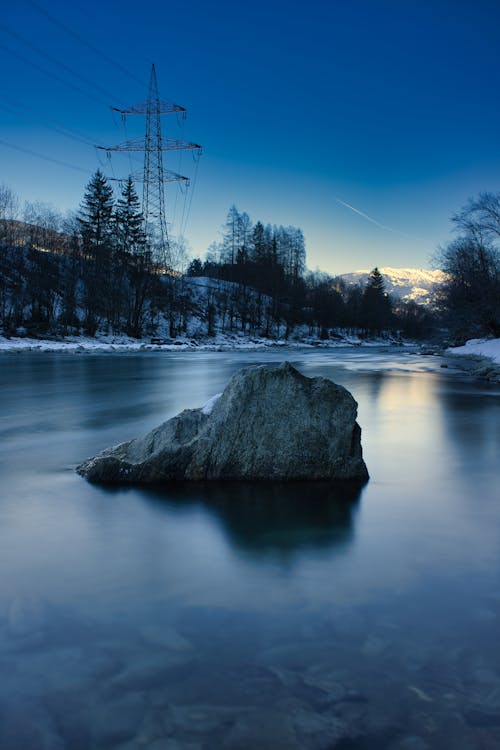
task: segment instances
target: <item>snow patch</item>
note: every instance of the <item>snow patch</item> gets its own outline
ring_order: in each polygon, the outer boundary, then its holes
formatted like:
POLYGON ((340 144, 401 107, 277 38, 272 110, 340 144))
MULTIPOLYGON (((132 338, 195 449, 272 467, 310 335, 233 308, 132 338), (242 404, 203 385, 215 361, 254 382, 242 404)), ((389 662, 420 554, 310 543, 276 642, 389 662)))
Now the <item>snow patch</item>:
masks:
POLYGON ((205 415, 209 415, 211 414, 216 403, 222 395, 222 391, 221 393, 216 394, 207 401, 201 408, 201 412, 205 415))
POLYGON ((467 356, 479 356, 489 358, 496 364, 500 364, 500 338, 494 339, 474 339, 468 340, 463 346, 450 348, 446 351, 454 355, 467 356))
POLYGON ((323 340, 304 334, 291 339, 271 338, 218 332, 214 337, 163 339, 155 337, 149 341, 144 339, 136 339, 125 336, 99 335, 94 338, 82 336, 69 336, 64 338, 40 339, 19 336, 8 338, 0 335, 0 353, 33 352, 80 354, 156 352, 217 351, 262 351, 279 348, 294 349, 334 349, 344 346, 358 346, 401 345, 402 341, 382 339, 363 340, 354 335, 339 335, 336 339, 323 340))

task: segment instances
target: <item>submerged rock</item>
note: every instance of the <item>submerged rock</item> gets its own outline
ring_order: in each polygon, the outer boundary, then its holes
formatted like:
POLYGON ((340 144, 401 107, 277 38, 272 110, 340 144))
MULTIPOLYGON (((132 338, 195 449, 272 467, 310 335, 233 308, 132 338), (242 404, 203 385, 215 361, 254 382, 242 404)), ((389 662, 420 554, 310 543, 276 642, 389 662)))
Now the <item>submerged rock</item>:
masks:
POLYGON ((279 366, 261 366, 244 369, 233 376, 222 394, 201 408, 184 411, 144 436, 108 449, 77 467, 78 472, 93 482, 146 483, 176 480, 365 480, 369 477, 363 459, 360 439, 361 430, 356 421, 357 403, 346 389, 323 377, 307 378, 286 362, 279 366))

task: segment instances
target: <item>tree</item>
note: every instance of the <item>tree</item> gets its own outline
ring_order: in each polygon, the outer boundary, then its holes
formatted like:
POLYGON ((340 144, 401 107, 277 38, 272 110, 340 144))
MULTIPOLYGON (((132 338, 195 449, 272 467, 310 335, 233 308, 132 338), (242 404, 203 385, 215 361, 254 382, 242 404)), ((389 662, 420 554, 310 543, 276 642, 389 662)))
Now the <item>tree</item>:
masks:
POLYGON ((382 275, 376 266, 370 273, 363 295, 362 304, 362 317, 364 327, 370 331, 379 332, 391 325, 392 308, 389 296, 385 289, 385 284, 382 275))
POLYGON ((253 251, 253 259, 256 264, 264 265, 268 262, 269 250, 268 241, 267 243, 263 224, 258 220, 253 229, 252 237, 253 251))
POLYGON ((5 184, 0 184, 0 244, 4 244, 10 246, 15 243, 16 235, 16 222, 19 212, 19 200, 15 193, 5 184))
POLYGON ((25 202, 23 211, 24 231, 26 239, 26 243, 43 251, 56 252, 62 252, 64 248, 64 239, 60 233, 62 218, 59 212, 51 205, 40 202, 25 202))
POLYGON ((187 270, 187 275, 193 277, 199 277, 203 276, 203 265, 200 259, 196 256, 190 263, 187 270))
POLYGON ((97 170, 87 186, 78 216, 84 253, 95 258, 102 256, 103 251, 109 251, 112 244, 112 239, 114 232, 113 220, 114 208, 112 188, 101 171, 97 170))
POLYGON ((444 301, 448 316, 448 322, 453 333, 460 339, 487 334, 495 336, 500 336, 500 193, 481 193, 477 199, 471 199, 462 210, 452 217, 454 229, 458 234, 457 238, 438 250, 437 261, 443 271, 448 274, 449 280, 445 288, 444 301))
POLYGON ((223 262, 231 266, 235 265, 239 258, 250 256, 250 249, 252 234, 252 223, 249 216, 246 212, 239 213, 236 206, 232 205, 229 210, 223 229, 222 254, 222 258, 223 262))
POLYGON ((497 242, 500 238, 500 193, 483 192, 479 194, 478 199, 470 199, 464 208, 452 217, 452 221, 457 231, 466 236, 473 237, 484 244, 497 242))
POLYGON ((136 255, 141 254, 145 251, 146 245, 146 238, 144 230, 144 221, 139 199, 136 192, 132 178, 130 176, 127 181, 123 186, 120 199, 118 199, 115 214, 118 244, 121 251, 125 253, 131 253, 136 255))
POLYGON ((223 237, 222 250, 224 262, 234 266, 236 261, 237 253, 240 243, 240 216, 235 205, 232 205, 229 210, 223 230, 223 237))
POLYGON ((111 298, 112 286, 111 276, 114 241, 116 234, 115 230, 113 192, 111 187, 102 173, 98 170, 88 183, 77 219, 79 223, 83 252, 87 259, 85 266, 86 312, 86 326, 87 332, 93 335, 96 331, 102 317, 106 315, 109 324, 112 313, 109 303, 111 298))
POLYGON ((319 330, 319 335, 324 339, 328 338, 328 329, 339 326, 344 316, 344 305, 342 297, 335 287, 333 279, 329 275, 316 270, 315 272, 310 272, 306 278, 307 292, 307 305, 310 328, 316 325, 319 330))

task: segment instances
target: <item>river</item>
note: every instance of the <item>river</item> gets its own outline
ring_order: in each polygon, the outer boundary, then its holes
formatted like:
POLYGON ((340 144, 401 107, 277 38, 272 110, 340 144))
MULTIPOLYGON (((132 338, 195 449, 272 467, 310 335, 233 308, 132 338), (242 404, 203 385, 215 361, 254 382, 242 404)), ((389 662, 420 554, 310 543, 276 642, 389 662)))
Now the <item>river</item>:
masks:
POLYGON ((498 386, 476 381, 403 349, 368 347, 329 350, 76 355, 29 353, 0 356, 0 749, 5 750, 182 750, 293 748, 353 750, 476 750, 500 747, 500 403, 498 386), (364 454, 371 478, 362 491, 347 493, 325 485, 223 485, 169 489, 106 488, 90 485, 73 471, 78 463, 105 447, 143 433, 184 408, 203 405, 240 367, 287 358, 306 375, 324 375, 349 388, 358 402, 364 454))

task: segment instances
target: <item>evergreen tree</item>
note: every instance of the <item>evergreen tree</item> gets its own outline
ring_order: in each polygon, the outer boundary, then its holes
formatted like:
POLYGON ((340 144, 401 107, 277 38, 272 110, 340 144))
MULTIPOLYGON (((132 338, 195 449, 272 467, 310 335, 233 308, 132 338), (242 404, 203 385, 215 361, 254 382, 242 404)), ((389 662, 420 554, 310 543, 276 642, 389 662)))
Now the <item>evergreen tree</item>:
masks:
POLYGON ((258 220, 253 229, 252 237, 253 251, 253 259, 258 264, 263 265, 267 262, 269 253, 268 252, 269 248, 266 242, 265 232, 263 224, 258 220))
POLYGON ((88 183, 77 219, 81 234, 83 254, 88 257, 85 266, 85 304, 86 310, 85 319, 86 331, 93 336, 102 320, 105 316, 109 325, 114 317, 110 308, 111 292, 113 288, 112 279, 112 259, 114 244, 114 219, 113 190, 99 169, 88 183))
POLYGON ((190 263, 187 270, 187 276, 194 277, 199 277, 203 276, 204 271, 203 270, 203 265, 200 259, 196 256, 190 263))
POLYGON ((121 196, 118 200, 115 215, 118 241, 121 252, 127 253, 140 254, 144 252, 146 244, 146 239, 144 228, 143 215, 140 206, 140 202, 136 192, 132 178, 130 176, 127 181, 123 186, 121 196))
POLYGON ((382 275, 376 266, 370 274, 363 294, 362 307, 362 315, 364 327, 369 330, 379 332, 390 325, 392 314, 392 307, 390 299, 385 289, 385 284, 382 275))
POLYGON ((112 243, 113 229, 113 190, 100 170, 97 171, 88 183, 77 219, 80 227, 84 253, 96 258, 105 250, 109 250, 112 243))

